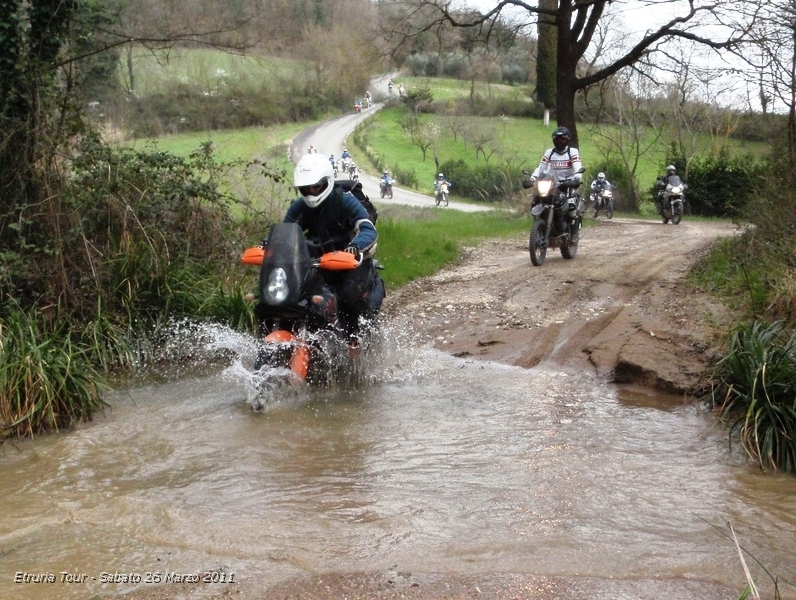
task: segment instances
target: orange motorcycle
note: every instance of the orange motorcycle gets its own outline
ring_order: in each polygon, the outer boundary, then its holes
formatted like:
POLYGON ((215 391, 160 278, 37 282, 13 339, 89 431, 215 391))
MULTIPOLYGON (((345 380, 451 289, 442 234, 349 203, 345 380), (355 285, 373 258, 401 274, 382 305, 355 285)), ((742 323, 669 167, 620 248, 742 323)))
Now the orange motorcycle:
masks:
POLYGON ((369 345, 362 341, 368 332, 361 332, 357 345, 353 345, 351 332, 357 325, 339 304, 336 291, 327 282, 337 272, 355 269, 360 266, 362 259, 343 251, 323 253, 319 258, 313 258, 310 252, 311 243, 306 240, 300 226, 294 223, 276 223, 262 246, 247 249, 241 259, 243 263, 260 267, 259 296, 254 312, 258 323, 259 346, 254 367, 255 371, 268 370, 275 378, 285 374, 290 381, 323 384, 350 374, 361 354, 369 345))

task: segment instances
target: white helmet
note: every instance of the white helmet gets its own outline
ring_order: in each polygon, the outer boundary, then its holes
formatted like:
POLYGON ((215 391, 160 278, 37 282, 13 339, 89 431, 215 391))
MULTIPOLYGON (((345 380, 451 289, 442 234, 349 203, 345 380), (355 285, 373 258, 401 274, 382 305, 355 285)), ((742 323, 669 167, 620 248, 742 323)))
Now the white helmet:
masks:
POLYGON ((439 173, 438 176, 439 179, 444 179, 444 177, 443 173, 439 173))
POLYGON ((298 190, 303 200, 310 208, 314 208, 321 204, 331 193, 334 185, 334 169, 328 158, 321 154, 309 154, 303 156, 296 166, 294 173, 294 185, 298 190), (318 185, 318 190, 309 189, 318 185))
POLYGON ((605 174, 601 172, 599 174, 598 172, 597 179, 600 180, 604 180, 605 178, 605 174))

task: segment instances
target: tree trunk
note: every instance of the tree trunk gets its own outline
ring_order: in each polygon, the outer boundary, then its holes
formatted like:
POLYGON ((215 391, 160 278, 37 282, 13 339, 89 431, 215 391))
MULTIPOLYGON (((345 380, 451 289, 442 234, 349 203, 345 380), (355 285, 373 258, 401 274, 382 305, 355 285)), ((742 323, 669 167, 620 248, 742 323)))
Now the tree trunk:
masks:
POLYGON ((579 148, 576 124, 574 104, 576 91, 576 82, 573 76, 576 71, 578 57, 575 55, 570 25, 572 13, 572 6, 567 3, 562 3, 561 9, 558 14, 556 22, 558 31, 557 42, 557 66, 556 93, 556 117, 558 125, 567 127, 570 132, 570 146, 579 148))

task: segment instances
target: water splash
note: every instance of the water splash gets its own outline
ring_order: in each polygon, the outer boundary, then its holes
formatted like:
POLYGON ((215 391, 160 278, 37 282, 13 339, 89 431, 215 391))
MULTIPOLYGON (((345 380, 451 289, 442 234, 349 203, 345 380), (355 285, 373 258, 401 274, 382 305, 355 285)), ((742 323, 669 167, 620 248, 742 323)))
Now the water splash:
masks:
POLYGON ((220 375, 232 385, 242 387, 248 404, 255 411, 259 412, 276 403, 289 403, 309 400, 312 389, 319 387, 335 390, 415 380, 437 369, 430 347, 422 345, 419 334, 408 319, 395 318, 381 322, 378 326, 363 337, 357 350, 350 350, 347 342, 327 332, 319 332, 313 336, 312 342, 322 349, 326 358, 314 387, 298 381, 289 369, 264 365, 255 372, 254 367, 261 346, 255 336, 237 331, 221 324, 183 319, 173 321, 162 330, 160 343, 147 361, 139 364, 139 376, 175 379, 186 375, 216 371, 221 367, 220 375))

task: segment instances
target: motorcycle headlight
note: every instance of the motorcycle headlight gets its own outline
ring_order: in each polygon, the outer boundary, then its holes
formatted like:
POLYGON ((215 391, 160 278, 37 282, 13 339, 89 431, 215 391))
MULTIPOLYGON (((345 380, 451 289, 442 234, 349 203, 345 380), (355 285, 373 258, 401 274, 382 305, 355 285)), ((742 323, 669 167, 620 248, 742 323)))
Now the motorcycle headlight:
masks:
POLYGON ((671 193, 675 194, 679 194, 682 192, 682 188, 679 186, 675 186, 671 188, 671 193))
POLYGON ((268 277, 268 283, 266 293, 266 299, 269 304, 279 304, 285 301, 289 293, 289 288, 287 282, 287 275, 283 268, 278 267, 272 270, 268 277))
POLYGON ((552 180, 545 179, 541 179, 537 181, 537 190, 539 195, 544 196, 548 195, 552 187, 552 180))

